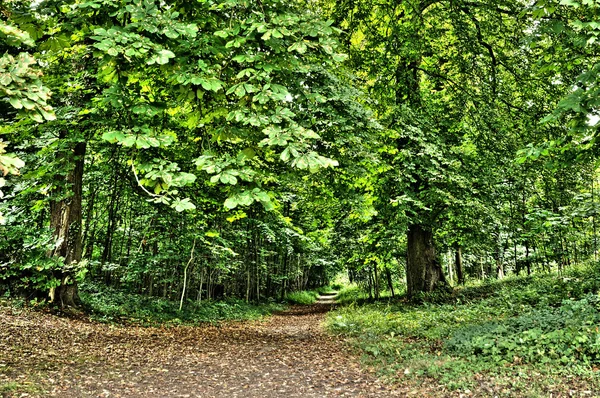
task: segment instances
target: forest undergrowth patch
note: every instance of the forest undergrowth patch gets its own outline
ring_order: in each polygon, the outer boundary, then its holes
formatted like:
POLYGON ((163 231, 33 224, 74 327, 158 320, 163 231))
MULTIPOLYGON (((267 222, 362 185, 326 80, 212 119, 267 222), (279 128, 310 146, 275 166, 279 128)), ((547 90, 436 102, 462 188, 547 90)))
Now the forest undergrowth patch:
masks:
POLYGON ((309 290, 305 291, 291 292, 286 295, 286 301, 292 304, 307 305, 314 304, 317 300, 319 293, 313 290, 309 290))
POLYGON ((287 293, 285 297, 287 302, 291 304, 304 305, 310 305, 316 303, 320 295, 324 295, 328 294, 335 293, 335 291, 332 287, 328 286, 325 286, 310 290, 299 291, 287 293))
POLYGON ((367 363, 394 380, 411 380, 417 384, 433 380, 453 390, 510 396, 547 396, 551 393, 600 396, 599 370, 600 366, 600 274, 596 267, 574 269, 563 275, 540 275, 529 277, 517 277, 456 289, 452 294, 428 295, 421 297, 419 304, 387 300, 360 305, 348 299, 354 295, 360 302, 361 296, 354 290, 339 292, 344 304, 328 315, 327 324, 330 331, 347 337, 360 352, 367 363))
POLYGON ((190 325, 211 322, 242 320, 254 320, 285 309, 286 305, 273 301, 268 301, 261 303, 248 303, 243 300, 232 298, 220 300, 204 300, 200 302, 193 300, 187 300, 179 312, 179 302, 157 297, 152 297, 129 293, 95 284, 87 284, 82 287, 80 294, 84 308, 92 320, 111 323, 124 323, 137 324, 145 326, 170 325, 190 325))

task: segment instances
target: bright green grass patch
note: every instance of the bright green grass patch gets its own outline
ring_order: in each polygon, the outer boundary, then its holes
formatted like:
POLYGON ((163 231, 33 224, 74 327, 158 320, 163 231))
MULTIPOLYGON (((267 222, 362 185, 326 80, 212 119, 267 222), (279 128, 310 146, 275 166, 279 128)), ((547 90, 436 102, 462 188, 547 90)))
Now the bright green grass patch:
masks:
POLYGON ((28 382, 20 382, 10 381, 8 382, 0 382, 0 396, 28 396, 31 394, 40 393, 42 390, 36 385, 32 383, 28 382))
POLYGON ((338 291, 331 286, 324 286, 316 289, 315 290, 318 294, 325 295, 334 294, 338 291))
MULTIPOLYGON (((357 285, 353 283, 342 286, 338 288, 338 293, 336 297, 336 301, 338 304, 345 305, 360 303, 365 303, 373 300, 364 289, 357 285)), ((392 299, 390 290, 382 290, 379 294, 381 300, 392 299)), ((400 289, 396 289, 395 292, 397 294, 403 290, 400 289)))
POLYGON ((286 295, 286 299, 289 303, 293 304, 306 305, 314 304, 317 300, 319 293, 314 290, 303 291, 291 292, 286 295))
POLYGON ((326 295, 336 293, 338 292, 330 286, 323 286, 325 287, 320 287, 313 290, 309 290, 293 292, 286 294, 286 301, 291 304, 306 305, 314 304, 317 300, 320 295, 326 295))
POLYGON ((199 303, 192 301, 185 302, 182 312, 178 310, 179 302, 167 300, 160 298, 138 295, 94 285, 88 285, 81 288, 80 295, 86 309, 94 320, 105 322, 116 322, 137 323, 148 326, 155 325, 168 325, 193 324, 231 320, 249 320, 258 319, 274 312, 283 310, 285 306, 274 302, 255 304, 236 299, 229 299, 217 301, 203 301, 199 303))
POLYGON ((527 396, 545 396, 555 388, 562 388, 572 383, 579 383, 595 392, 600 388, 600 382, 594 371, 600 366, 600 299, 597 293, 600 288, 600 274, 596 268, 571 270, 566 276, 550 275, 509 279, 460 289, 451 294, 431 295, 421 298, 438 303, 425 302, 419 305, 404 303, 381 302, 365 305, 356 305, 365 297, 355 287, 341 291, 339 302, 348 303, 328 315, 328 327, 332 332, 351 337, 355 346, 360 348, 368 362, 393 377, 415 377, 415 380, 434 379, 448 388, 465 389, 479 385, 476 379, 485 376, 497 388, 527 396), (516 378, 523 381, 521 387, 513 383, 516 378))

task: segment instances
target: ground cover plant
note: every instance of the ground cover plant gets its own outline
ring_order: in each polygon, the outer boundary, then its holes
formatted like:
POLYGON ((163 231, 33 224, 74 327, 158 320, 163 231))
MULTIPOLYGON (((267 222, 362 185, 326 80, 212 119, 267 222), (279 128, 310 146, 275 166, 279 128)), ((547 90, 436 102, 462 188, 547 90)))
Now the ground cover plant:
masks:
POLYGON ((285 309, 285 305, 273 301, 261 303, 248 303, 242 300, 234 298, 218 300, 207 300, 200 302, 194 301, 188 303, 179 311, 179 302, 157 297, 150 297, 131 293, 126 291, 108 288, 94 284, 81 286, 81 297, 83 307, 93 320, 104 322, 123 324, 136 324, 148 326, 155 325, 185 325, 236 320, 254 320, 273 313, 285 309))
POLYGON ((328 315, 328 327, 332 332, 349 337, 353 345, 363 353, 365 361, 394 380, 418 380, 422 383, 435 382, 458 391, 486 391, 508 396, 546 396, 551 393, 567 393, 571 390, 581 394, 598 394, 600 386, 597 373, 600 369, 600 296, 600 274, 596 266, 572 270, 558 277, 552 274, 509 278, 456 289, 452 294, 445 294, 417 304, 405 301, 387 301, 358 305, 346 299, 345 304, 328 315))
POLYGON ((310 291, 305 291, 291 292, 286 295, 286 299, 289 303, 307 305, 315 303, 319 295, 317 291, 312 290, 310 291))
POLYGON ((288 293, 285 297, 286 301, 291 304, 310 305, 316 302, 320 295, 332 295, 338 292, 330 286, 323 286, 316 289, 292 292, 288 293))

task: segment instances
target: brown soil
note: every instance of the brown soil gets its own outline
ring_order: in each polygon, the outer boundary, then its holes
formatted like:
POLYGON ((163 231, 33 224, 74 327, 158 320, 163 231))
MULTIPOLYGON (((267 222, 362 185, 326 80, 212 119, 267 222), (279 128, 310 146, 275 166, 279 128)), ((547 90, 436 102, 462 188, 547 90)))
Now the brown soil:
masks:
POLYGON ((372 374, 361 368, 357 360, 342 343, 324 332, 321 324, 333 301, 324 297, 316 305, 291 308, 264 321, 225 323, 217 326, 158 328, 120 327, 90 322, 84 319, 68 319, 37 312, 15 312, 5 308, 0 308, 0 394, 6 397, 38 396, 49 397, 271 397, 392 397, 405 395, 400 390, 381 382, 372 374))

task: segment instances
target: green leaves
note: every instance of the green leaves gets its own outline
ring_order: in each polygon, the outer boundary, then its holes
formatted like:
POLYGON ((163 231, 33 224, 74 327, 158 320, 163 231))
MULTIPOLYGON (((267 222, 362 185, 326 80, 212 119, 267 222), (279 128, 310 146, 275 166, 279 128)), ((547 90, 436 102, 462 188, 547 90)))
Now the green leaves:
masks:
POLYGON ((146 63, 151 64, 155 62, 159 64, 160 65, 164 65, 168 63, 170 59, 175 57, 175 55, 172 51, 164 49, 163 49, 158 52, 158 53, 156 57, 151 59, 146 63))
POLYGON ((200 78, 196 77, 198 78, 193 78, 191 79, 191 83, 197 85, 201 85, 204 90, 209 91, 217 92, 223 87, 224 83, 220 80, 217 78, 211 77, 213 78, 200 78))
POLYGON ((271 210, 273 206, 271 199, 267 192, 264 191, 259 188, 255 188, 251 190, 241 191, 237 191, 225 201, 224 206, 228 209, 232 210, 239 206, 248 206, 255 202, 260 202, 267 210, 271 210))
POLYGON ((337 167, 339 165, 337 161, 320 155, 317 153, 312 151, 297 157, 292 163, 292 166, 302 170, 305 169, 309 169, 313 174, 323 168, 337 167))
POLYGON ((126 147, 135 147, 141 149, 164 147, 171 145, 175 140, 175 136, 172 134, 165 134, 157 135, 149 128, 146 126, 132 129, 129 133, 114 130, 106 132, 102 134, 102 139, 111 143, 117 143, 126 147))
MULTIPOLYGON (((0 140, 0 176, 13 175, 18 175, 20 168, 24 167, 25 163, 14 155, 12 154, 7 154, 5 149, 6 149, 7 144, 0 140)), ((4 183, 4 180, 1 181, 4 183)), ((1 190, 0 193, 1 196, 1 190)))
POLYGON ((51 106, 47 102, 50 97, 50 90, 42 83, 41 79, 42 73, 36 66, 37 62, 32 56, 26 53, 20 53, 16 58, 9 54, 5 54, 0 57, 0 95, 7 97, 11 106, 18 110, 21 115, 27 115, 36 122, 41 123, 45 120, 54 120, 56 117, 51 106))
POLYGON ((0 40, 5 41, 9 45, 14 47, 18 47, 22 44, 31 47, 35 46, 35 42, 27 32, 21 30, 14 26, 10 25, 3 21, 0 21, 0 40))
POLYGON ((303 41, 299 41, 301 42, 297 42, 288 47, 288 51, 291 52, 295 51, 299 53, 299 54, 303 54, 306 53, 307 49, 308 48, 306 43, 303 41))
POLYGON ((191 203, 189 198, 184 198, 186 199, 177 199, 172 202, 171 207, 175 209, 177 212, 190 211, 195 210, 196 206, 192 203, 191 203))

